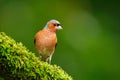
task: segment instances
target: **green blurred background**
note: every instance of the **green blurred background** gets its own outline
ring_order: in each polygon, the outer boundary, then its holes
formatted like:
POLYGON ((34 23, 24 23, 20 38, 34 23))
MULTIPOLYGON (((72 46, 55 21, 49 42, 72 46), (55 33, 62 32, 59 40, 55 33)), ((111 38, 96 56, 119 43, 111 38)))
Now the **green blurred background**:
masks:
POLYGON ((55 19, 61 22, 62 26, 64 29, 58 32, 57 31, 58 41, 58 45, 54 55, 53 54, 52 63, 60 66, 76 80, 120 80, 120 4, 119 0, 0 0, 0 32, 2 31, 7 33, 7 35, 8 35, 15 39, 16 41, 21 42, 31 51, 35 53, 36 53, 33 42, 36 32, 43 28, 45 26, 46 22, 52 19, 55 19))

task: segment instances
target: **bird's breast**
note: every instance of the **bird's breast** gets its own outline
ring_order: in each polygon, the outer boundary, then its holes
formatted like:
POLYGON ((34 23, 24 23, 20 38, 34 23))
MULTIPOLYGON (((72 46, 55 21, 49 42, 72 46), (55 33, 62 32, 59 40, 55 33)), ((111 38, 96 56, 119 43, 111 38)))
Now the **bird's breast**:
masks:
POLYGON ((53 52, 54 51, 56 43, 57 43, 57 40, 56 33, 45 30, 41 31, 36 34, 36 40, 35 45, 37 50, 40 51, 47 51, 50 52, 48 51, 53 52))

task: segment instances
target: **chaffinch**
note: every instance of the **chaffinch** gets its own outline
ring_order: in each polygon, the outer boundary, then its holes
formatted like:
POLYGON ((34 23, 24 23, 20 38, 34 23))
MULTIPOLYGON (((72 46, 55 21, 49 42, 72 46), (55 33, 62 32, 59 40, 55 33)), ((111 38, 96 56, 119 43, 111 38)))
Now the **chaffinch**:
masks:
POLYGON ((35 36, 34 42, 35 46, 36 49, 39 54, 40 57, 42 61, 44 61, 50 63, 51 61, 52 56, 55 50, 57 43, 57 38, 56 33, 57 31, 62 29, 62 28, 59 21, 55 20, 50 20, 43 29, 38 32, 37 33, 35 36))

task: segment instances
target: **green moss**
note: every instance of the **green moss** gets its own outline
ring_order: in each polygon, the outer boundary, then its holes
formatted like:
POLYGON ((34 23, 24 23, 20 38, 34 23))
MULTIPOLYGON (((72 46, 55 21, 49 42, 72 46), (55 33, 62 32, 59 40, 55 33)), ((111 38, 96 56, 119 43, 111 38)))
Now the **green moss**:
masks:
POLYGON ((14 40, 6 35, 4 32, 0 32, 0 76, 2 77, 6 80, 11 80, 15 79, 20 80, 72 80, 72 78, 58 66, 54 65, 51 65, 45 62, 40 61, 40 59, 34 55, 35 54, 31 52, 24 46, 23 45, 23 44, 19 42, 19 43, 14 40))

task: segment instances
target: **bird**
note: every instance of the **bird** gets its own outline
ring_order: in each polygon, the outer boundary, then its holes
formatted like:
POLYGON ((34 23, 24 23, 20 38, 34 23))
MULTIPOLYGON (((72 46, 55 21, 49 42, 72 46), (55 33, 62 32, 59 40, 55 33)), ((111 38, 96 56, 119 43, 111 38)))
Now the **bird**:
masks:
POLYGON ((43 29, 38 31, 35 36, 34 40, 34 44, 37 52, 38 52, 39 56, 42 61, 47 62, 50 64, 51 63, 51 59, 54 52, 56 48, 57 44, 57 37, 56 32, 64 28, 61 27, 61 26, 60 22, 54 19, 53 19, 49 21, 48 21, 44 28, 43 29))

